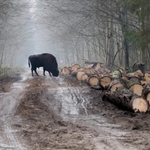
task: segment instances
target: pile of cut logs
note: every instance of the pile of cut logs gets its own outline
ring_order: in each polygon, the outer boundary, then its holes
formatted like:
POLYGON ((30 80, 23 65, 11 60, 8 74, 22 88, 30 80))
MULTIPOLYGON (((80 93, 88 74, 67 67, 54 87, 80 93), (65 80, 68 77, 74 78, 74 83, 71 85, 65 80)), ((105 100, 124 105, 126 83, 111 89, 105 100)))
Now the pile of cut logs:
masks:
POLYGON ((127 73, 126 69, 122 67, 117 70, 113 71, 111 71, 105 67, 104 68, 103 63, 96 62, 96 63, 89 65, 85 67, 81 67, 81 66, 77 64, 73 64, 72 66, 68 67, 63 67, 61 70, 61 74, 66 75, 71 75, 75 77, 80 81, 85 82, 94 89, 98 90, 102 90, 104 91, 102 97, 103 100, 108 101, 114 104, 120 108, 128 110, 135 112, 146 112, 149 110, 150 100, 150 73, 144 73, 142 72, 144 71, 139 68, 133 72, 127 73))

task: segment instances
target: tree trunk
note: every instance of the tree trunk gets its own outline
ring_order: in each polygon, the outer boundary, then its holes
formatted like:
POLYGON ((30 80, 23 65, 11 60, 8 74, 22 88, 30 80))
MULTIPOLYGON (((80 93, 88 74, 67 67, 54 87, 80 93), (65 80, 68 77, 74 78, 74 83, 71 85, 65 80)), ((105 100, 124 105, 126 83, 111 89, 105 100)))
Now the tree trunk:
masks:
POLYGON ((136 95, 129 90, 125 88, 118 88, 115 92, 111 92, 111 91, 105 93, 102 98, 103 100, 108 101, 114 104, 118 107, 123 109, 135 112, 147 112, 148 110, 148 104, 147 100, 146 100, 143 98, 136 95))

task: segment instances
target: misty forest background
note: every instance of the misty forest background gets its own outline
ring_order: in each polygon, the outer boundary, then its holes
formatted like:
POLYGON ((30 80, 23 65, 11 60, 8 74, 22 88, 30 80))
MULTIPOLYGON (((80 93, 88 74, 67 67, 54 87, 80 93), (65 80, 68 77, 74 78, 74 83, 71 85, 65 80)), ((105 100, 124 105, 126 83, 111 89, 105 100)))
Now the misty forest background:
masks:
POLYGON ((144 62, 146 70, 150 70, 150 0, 0 0, 0 68, 5 67, 27 67, 27 59, 29 55, 42 53, 46 52, 51 53, 57 57, 59 67, 68 66, 74 63, 77 63, 83 65, 85 61, 96 61, 104 63, 109 68, 116 68, 122 66, 131 67, 134 62, 144 62))

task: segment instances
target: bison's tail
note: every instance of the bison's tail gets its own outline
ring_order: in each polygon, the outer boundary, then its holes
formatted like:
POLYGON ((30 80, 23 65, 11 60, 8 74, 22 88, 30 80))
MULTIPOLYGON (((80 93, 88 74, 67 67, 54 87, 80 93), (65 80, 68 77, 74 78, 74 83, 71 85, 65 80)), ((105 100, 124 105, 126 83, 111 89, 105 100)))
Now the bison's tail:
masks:
POLYGON ((28 64, 30 68, 30 59, 28 57, 28 64))

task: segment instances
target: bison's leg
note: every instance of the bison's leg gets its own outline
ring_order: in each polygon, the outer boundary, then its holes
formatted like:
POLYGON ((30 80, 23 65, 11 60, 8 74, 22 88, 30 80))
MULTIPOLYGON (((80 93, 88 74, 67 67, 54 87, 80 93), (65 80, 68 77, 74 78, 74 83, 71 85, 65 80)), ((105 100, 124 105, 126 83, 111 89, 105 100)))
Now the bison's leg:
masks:
POLYGON ((36 75, 39 76, 36 70, 35 71, 36 75))
POLYGON ((36 70, 36 67, 34 70, 37 76, 39 76, 36 70))
POLYGON ((33 68, 31 68, 32 77, 33 76, 34 76, 33 72, 33 68))
POLYGON ((49 75, 52 76, 50 71, 49 70, 49 75))
POLYGON ((43 75, 46 76, 45 73, 46 69, 45 71, 45 68, 43 68, 43 75))

